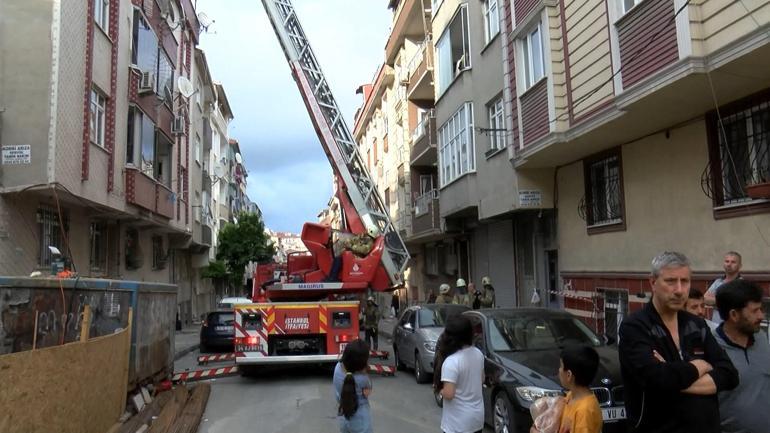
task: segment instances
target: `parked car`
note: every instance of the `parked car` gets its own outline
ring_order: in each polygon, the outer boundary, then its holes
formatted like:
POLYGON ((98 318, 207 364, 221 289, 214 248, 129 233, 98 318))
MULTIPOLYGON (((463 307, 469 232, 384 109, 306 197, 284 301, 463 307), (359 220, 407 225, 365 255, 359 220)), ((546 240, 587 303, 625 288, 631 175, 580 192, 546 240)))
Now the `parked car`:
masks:
POLYGON ((206 314, 205 318, 201 325, 200 336, 200 352, 206 352, 213 349, 232 351, 234 338, 234 315, 233 311, 214 311, 206 314))
POLYGON ((235 305, 242 304, 248 304, 254 302, 250 298, 244 297, 223 297, 218 303, 217 308, 221 310, 232 310, 235 305))
POLYGON ((536 308, 500 308, 469 311, 463 313, 470 318, 474 328, 474 345, 480 349, 485 357, 483 394, 485 411, 485 422, 493 427, 495 433, 502 432, 528 433, 533 422, 528 408, 537 398, 564 394, 558 378, 561 349, 569 345, 589 345, 594 347, 600 355, 600 366, 591 387, 600 402, 604 420, 603 433, 626 431, 623 389, 617 348, 609 346, 580 320, 565 311, 536 308))
POLYGON ((466 306, 449 304, 424 304, 410 307, 403 311, 393 333, 393 351, 397 367, 401 369, 408 367, 414 369, 415 376, 417 383, 426 383, 433 372, 433 366, 436 342, 443 331, 447 318, 455 314, 459 314, 470 309, 466 306))

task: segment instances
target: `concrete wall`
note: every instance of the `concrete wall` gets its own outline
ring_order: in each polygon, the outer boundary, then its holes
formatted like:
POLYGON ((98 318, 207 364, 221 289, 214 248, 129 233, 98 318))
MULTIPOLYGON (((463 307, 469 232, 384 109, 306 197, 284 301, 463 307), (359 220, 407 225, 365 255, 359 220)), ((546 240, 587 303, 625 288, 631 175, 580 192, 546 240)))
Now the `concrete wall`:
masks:
POLYGON ((697 0, 691 2, 689 6, 689 28, 692 40, 693 55, 706 56, 735 41, 747 34, 758 30, 758 24, 765 25, 770 19, 770 3, 764 1, 728 0, 697 0))
POLYGON ((573 103, 583 100, 573 108, 575 117, 590 110, 598 104, 611 98, 614 92, 611 78, 613 73, 609 37, 607 10, 603 0, 563 0, 567 47, 569 54, 569 77, 572 92, 571 96, 573 103), (602 83, 606 83, 591 96, 586 96, 593 91, 602 83))
POLYGON ((58 21, 57 8, 60 2, 41 2, 22 0, 5 0, 0 5, 0 55, 0 109, 5 109, 0 115, 0 142, 3 146, 27 144, 31 146, 31 163, 27 165, 0 165, 0 187, 11 188, 23 185, 46 183, 49 151, 49 130, 51 110, 49 98, 52 91, 56 91, 52 84, 52 49, 57 48, 59 35, 52 31, 52 21, 58 21), (11 25, 23 21, 23 26, 11 25))
POLYGON ((482 288, 481 279, 487 275, 491 278, 495 291, 497 306, 506 307, 511 307, 515 305, 515 287, 514 252, 514 243, 513 222, 509 220, 503 220, 479 226, 474 232, 474 270, 472 282, 475 283, 477 290, 482 288))
POLYGON ((671 130, 670 138, 658 134, 622 147, 623 175, 624 179, 626 231, 587 235, 585 222, 578 215, 578 202, 584 194, 583 161, 561 168, 558 173, 559 204, 558 221, 561 272, 602 271, 648 272, 651 257, 664 250, 677 250, 687 254, 697 271, 720 271, 723 252, 730 250, 739 251, 743 256, 744 270, 768 272, 770 260, 770 249, 764 239, 770 239, 770 217, 766 214, 714 220, 711 201, 701 190, 701 174, 708 161, 708 154, 705 123, 701 121, 681 128, 671 130))

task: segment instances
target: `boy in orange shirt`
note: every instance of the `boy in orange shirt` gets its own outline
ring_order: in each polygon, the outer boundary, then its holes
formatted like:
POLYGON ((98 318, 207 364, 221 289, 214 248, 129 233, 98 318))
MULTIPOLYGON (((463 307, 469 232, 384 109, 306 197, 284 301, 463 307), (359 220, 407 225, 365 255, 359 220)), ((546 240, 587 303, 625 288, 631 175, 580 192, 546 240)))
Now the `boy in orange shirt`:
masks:
POLYGON ((559 377, 561 385, 568 390, 558 433, 601 433, 603 422, 601 410, 597 399, 589 387, 597 372, 600 357, 594 348, 587 346, 576 346, 563 349, 560 355, 561 360, 559 371, 559 377))

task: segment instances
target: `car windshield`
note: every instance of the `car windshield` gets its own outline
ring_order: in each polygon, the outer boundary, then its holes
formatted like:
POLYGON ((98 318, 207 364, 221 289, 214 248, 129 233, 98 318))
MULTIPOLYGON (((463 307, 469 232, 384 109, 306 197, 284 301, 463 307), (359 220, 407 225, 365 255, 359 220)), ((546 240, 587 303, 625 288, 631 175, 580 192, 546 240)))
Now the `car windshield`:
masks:
POLYGON ((421 328, 432 327, 444 327, 447 320, 451 316, 456 315, 468 310, 467 307, 456 305, 437 305, 439 306, 424 307, 419 310, 418 323, 421 328))
POLYGON ((588 327, 576 318, 564 316, 552 317, 545 317, 541 315, 523 315, 521 316, 510 316, 494 317, 489 319, 489 336, 491 349, 495 351, 512 351, 555 349, 570 345, 584 345, 599 346, 602 342, 588 327))
POLYGON ((209 316, 209 324, 214 326, 223 325, 232 326, 234 321, 234 313, 214 313, 209 316))

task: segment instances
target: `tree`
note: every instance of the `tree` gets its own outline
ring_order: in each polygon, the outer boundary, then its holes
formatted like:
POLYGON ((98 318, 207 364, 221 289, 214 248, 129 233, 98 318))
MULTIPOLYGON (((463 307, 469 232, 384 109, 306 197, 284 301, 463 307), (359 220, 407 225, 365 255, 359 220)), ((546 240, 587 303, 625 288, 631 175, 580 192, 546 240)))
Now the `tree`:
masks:
POLYGON ((275 253, 275 248, 265 232, 264 224, 260 216, 255 213, 240 212, 236 217, 237 223, 227 223, 219 232, 217 251, 217 259, 225 262, 228 276, 231 284, 238 288, 242 283, 242 279, 246 265, 250 262, 264 263, 270 261, 275 253))

